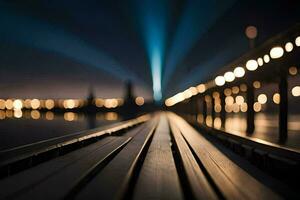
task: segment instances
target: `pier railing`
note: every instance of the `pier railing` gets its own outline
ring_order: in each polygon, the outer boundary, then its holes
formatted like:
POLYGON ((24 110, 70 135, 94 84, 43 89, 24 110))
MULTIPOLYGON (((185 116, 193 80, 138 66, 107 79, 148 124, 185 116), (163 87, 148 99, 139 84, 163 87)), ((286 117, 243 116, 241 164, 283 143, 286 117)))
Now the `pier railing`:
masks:
POLYGON ((273 103, 279 110, 278 114, 279 140, 283 142, 286 141, 288 134, 288 115, 289 111, 295 108, 288 108, 289 102, 289 96, 300 97, 300 86, 296 86, 291 89, 289 88, 288 79, 292 76, 297 76, 299 68, 300 48, 300 25, 298 24, 288 30, 277 35, 271 38, 258 47, 252 49, 247 53, 223 67, 218 71, 216 76, 205 82, 191 87, 168 98, 165 102, 167 109, 180 113, 190 114, 198 116, 198 122, 205 125, 214 126, 216 118, 221 121, 221 125, 224 126, 227 114, 232 112, 237 113, 241 112, 246 114, 247 129, 246 130, 247 134, 252 134, 255 129, 255 113, 260 112, 269 97, 263 92, 259 95, 255 95, 256 90, 261 89, 261 85, 274 84, 276 92, 272 94, 273 103))

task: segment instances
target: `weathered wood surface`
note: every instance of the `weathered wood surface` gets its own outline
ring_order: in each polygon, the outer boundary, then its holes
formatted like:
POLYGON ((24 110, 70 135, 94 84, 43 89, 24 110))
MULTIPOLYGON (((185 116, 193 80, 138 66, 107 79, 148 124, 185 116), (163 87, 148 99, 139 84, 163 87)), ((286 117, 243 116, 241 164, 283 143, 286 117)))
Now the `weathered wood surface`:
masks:
POLYGON ((112 138, 106 138, 96 143, 67 155, 43 164, 25 171, 0 182, 0 186, 2 189, 0 193, 0 197, 23 199, 61 199, 77 184, 81 177, 86 175, 89 170, 101 164, 104 159, 119 148, 128 143, 131 138, 123 137, 114 137, 112 138))
POLYGON ((121 198, 121 196, 126 195, 126 192, 129 185, 130 180, 132 177, 138 162, 143 152, 146 148, 147 143, 150 142, 152 136, 157 123, 156 119, 147 123, 147 125, 140 132, 135 135, 129 144, 125 146, 119 154, 115 156, 107 166, 101 171, 88 183, 86 187, 82 189, 76 197, 76 199, 97 199, 100 197, 104 199, 112 199, 121 198))
POLYGON ((281 199, 278 195, 252 177, 228 158, 214 146, 185 121, 181 118, 170 113, 170 117, 173 122, 177 124, 182 134, 191 147, 194 152, 218 188, 226 199, 281 199))
POLYGON ((10 163, 16 162, 16 161, 40 154, 51 150, 60 148, 74 143, 79 142, 86 140, 90 138, 104 136, 132 126, 136 125, 145 121, 149 119, 149 116, 145 116, 147 115, 134 119, 122 122, 118 122, 113 124, 102 127, 76 133, 66 135, 49 139, 34 143, 0 151, 0 167, 10 163))
MULTIPOLYGON (((109 135, 102 138, 98 141, 23 171, 6 178, 0 180, 0 199, 281 199, 278 194, 245 170, 204 137, 180 117, 172 113, 165 113, 161 112, 153 115, 151 119, 140 125, 115 136, 109 135)), ((249 168, 254 167, 249 164, 249 168)))
POLYGON ((171 121, 170 126, 171 130, 176 144, 177 150, 180 156, 181 161, 183 165, 184 172, 187 176, 188 182, 191 188, 192 196, 196 199, 218 199, 218 197, 211 185, 205 176, 205 175, 199 166, 188 145, 184 139, 179 129, 175 123, 171 121))
POLYGON ((183 199, 183 195, 180 186, 179 178, 177 173, 175 164, 174 159, 172 154, 170 133, 169 129, 168 122, 165 115, 162 115, 154 135, 143 164, 136 184, 134 192, 133 199, 183 199))

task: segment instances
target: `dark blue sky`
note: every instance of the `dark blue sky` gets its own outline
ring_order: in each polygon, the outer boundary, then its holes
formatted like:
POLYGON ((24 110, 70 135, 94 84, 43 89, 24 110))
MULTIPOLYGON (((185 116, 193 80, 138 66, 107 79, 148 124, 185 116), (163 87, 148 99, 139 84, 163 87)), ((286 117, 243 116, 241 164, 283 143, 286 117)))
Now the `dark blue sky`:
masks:
POLYGON ((0 88, 2 97, 85 97, 90 84, 94 86, 97 97, 119 97, 123 95, 123 81, 130 79, 136 83, 136 93, 148 98, 152 97, 152 82, 151 61, 153 50, 153 44, 160 49, 161 63, 161 78, 163 95, 169 96, 182 89, 210 78, 216 70, 243 53, 248 50, 248 44, 243 32, 247 25, 256 25, 259 31, 258 43, 298 22, 300 18, 298 1, 286 0, 245 1, 225 0, 196 0, 192 1, 172 0, 128 0, 106 1, 92 0, 86 1, 68 0, 1 0, 0 5, 0 88))

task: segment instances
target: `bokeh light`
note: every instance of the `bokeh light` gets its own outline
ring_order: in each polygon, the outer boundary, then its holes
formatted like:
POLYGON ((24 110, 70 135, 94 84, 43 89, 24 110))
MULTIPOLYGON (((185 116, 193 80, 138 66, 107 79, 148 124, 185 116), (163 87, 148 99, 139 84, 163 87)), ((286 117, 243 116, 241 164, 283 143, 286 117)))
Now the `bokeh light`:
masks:
POLYGON ((265 54, 267 55, 264 55, 263 59, 265 63, 269 63, 270 62, 270 58, 269 55, 265 54))
POLYGON ((230 82, 234 81, 235 77, 234 73, 232 72, 226 72, 224 75, 225 81, 230 82))
POLYGON ((293 49, 293 44, 291 42, 287 42, 285 45, 285 49, 287 52, 291 52, 293 49))
POLYGON ((215 82, 217 86, 223 86, 225 83, 225 78, 222 76, 218 76, 215 78, 215 82))
POLYGON ((283 56, 284 52, 283 48, 279 46, 275 47, 274 47, 270 50, 270 54, 271 58, 276 59, 277 59, 283 56))
POLYGON ((300 86, 296 86, 292 88, 292 94, 295 98, 296 97, 300 96, 300 86))
POLYGON ((280 102, 280 94, 279 93, 275 93, 273 96, 273 101, 275 104, 279 104, 280 102))
POLYGON ((267 102, 267 98, 266 94, 262 94, 258 95, 258 99, 257 97, 259 103, 261 104, 265 104, 267 102))
POLYGON ((257 36, 257 28, 254 26, 248 26, 245 31, 246 36, 250 39, 255 39, 257 36))
POLYGON ((138 106, 140 106, 144 105, 144 101, 145 102, 143 97, 136 97, 135 102, 138 106))
POLYGON ((298 72, 297 67, 293 66, 289 68, 289 74, 292 75, 297 75, 298 72))
POLYGON ((246 64, 246 68, 250 71, 254 71, 258 68, 258 64, 256 60, 248 60, 246 64))
POLYGON ((198 92, 200 93, 204 93, 206 89, 206 88, 205 84, 199 84, 197 87, 198 92))
POLYGON ((38 109, 40 106, 40 101, 37 99, 32 99, 30 103, 31 104, 31 108, 34 109, 38 109))
POLYGON ((234 73, 235 77, 241 78, 242 77, 245 75, 245 71, 243 67, 237 67, 234 69, 234 73))

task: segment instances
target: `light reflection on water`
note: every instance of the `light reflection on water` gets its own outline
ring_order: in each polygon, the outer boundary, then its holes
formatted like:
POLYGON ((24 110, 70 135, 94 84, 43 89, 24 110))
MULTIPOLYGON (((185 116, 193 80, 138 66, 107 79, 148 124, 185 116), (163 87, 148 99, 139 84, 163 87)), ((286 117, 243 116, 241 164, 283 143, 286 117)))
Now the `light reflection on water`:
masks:
POLYGON ((101 126, 113 123, 122 120, 118 114, 114 112, 100 113, 96 113, 93 115, 86 115, 82 113, 70 112, 70 111, 62 113, 55 113, 51 111, 43 112, 36 110, 27 110, 23 111, 19 110, 0 110, 0 138, 0 150, 14 147, 31 143, 77 132, 101 126))
MULTIPOLYGON (((55 113, 51 111, 43 112, 38 111, 40 110, 28 110, 24 111, 20 110, 0 110, 0 120, 5 120, 14 118, 17 119, 22 119, 20 118, 27 119, 32 119, 37 120, 39 119, 54 120, 54 118, 59 116, 60 114, 55 113)), ((108 112, 104 113, 100 112, 96 114, 96 120, 104 120, 111 121, 118 120, 119 116, 116 112, 108 112)), ((66 121, 75 121, 84 119, 85 117, 83 113, 79 113, 67 111, 63 113, 63 119, 66 121)))
MULTIPOLYGON (((220 117, 215 117, 214 122, 211 116, 207 116, 205 120, 201 114, 197 115, 197 122, 201 124, 205 121, 207 126, 213 127, 217 129, 221 129, 225 131, 236 135, 249 136, 254 138, 258 138, 270 142, 275 143, 279 143, 282 145, 293 148, 300 149, 300 115, 293 114, 289 116, 288 129, 288 137, 284 144, 280 143, 279 140, 278 120, 278 115, 273 114, 259 113, 255 114, 255 130, 253 134, 249 135, 246 134, 247 123, 246 120, 246 114, 242 113, 237 114, 227 114, 225 125, 226 126, 222 127, 222 122, 220 117)), ((194 120, 191 117, 190 120, 194 120)))

